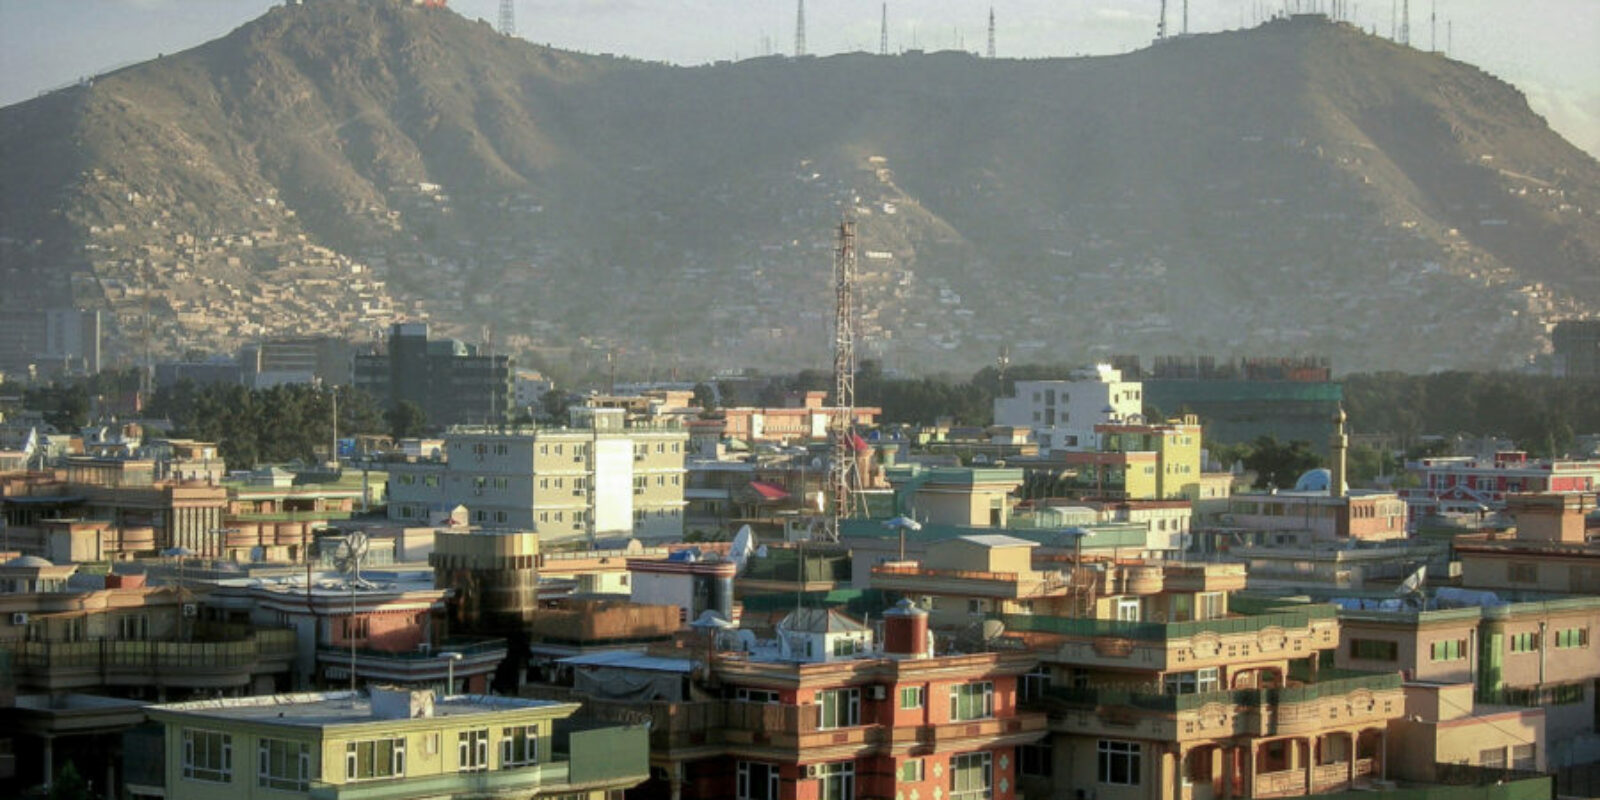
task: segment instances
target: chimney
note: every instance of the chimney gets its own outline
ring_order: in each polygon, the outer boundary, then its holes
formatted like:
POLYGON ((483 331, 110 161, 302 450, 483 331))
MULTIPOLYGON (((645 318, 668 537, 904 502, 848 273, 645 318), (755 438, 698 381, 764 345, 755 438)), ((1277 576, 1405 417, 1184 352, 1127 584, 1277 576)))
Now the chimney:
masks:
POLYGON ((894 607, 884 612, 884 654, 892 658, 912 659, 929 657, 928 636, 929 623, 927 612, 918 608, 908 599, 901 599, 894 607))

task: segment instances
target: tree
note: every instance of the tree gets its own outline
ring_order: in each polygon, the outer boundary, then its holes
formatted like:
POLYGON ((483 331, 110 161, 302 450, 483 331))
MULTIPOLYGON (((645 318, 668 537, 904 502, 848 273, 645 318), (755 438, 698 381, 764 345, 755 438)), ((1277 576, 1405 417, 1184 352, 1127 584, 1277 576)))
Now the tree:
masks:
POLYGON ((1320 466, 1322 462, 1306 441, 1296 440, 1283 444, 1275 436, 1265 435, 1255 440, 1248 455, 1243 458, 1242 462, 1246 468, 1256 473, 1257 477, 1253 486, 1259 489, 1274 487, 1281 489, 1293 488, 1301 475, 1320 466))
POLYGON ((415 437, 421 435, 424 430, 426 422, 426 414, 420 406, 410 400, 402 400, 385 414, 393 438, 398 439, 415 437))
POLYGON ((90 800, 91 796, 89 790, 88 784, 78 771, 72 761, 68 760, 57 773, 49 791, 49 800, 90 800))
POLYGON ((714 410, 717 406, 717 393, 709 383, 701 382, 694 386, 693 402, 695 406, 707 411, 714 410))
POLYGON ((542 416, 549 421, 564 423, 567 419, 570 405, 570 400, 566 392, 551 388, 540 397, 539 406, 542 416))

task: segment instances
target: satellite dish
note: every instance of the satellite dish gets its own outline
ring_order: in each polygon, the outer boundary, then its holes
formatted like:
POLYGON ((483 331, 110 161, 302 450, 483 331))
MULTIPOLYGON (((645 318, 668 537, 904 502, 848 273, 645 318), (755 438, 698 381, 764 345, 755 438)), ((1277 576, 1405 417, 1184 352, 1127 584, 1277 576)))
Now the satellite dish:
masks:
POLYGON ((754 539, 753 532, 749 525, 743 525, 736 534, 729 551, 728 558, 735 564, 738 571, 742 572, 748 559, 754 551, 754 539))

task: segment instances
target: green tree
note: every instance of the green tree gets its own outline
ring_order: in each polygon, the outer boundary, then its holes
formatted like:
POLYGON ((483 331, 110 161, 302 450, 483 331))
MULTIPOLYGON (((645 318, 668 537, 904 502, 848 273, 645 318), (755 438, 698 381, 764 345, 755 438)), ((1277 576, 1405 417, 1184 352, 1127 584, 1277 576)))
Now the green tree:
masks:
POLYGON ((412 401, 402 400, 385 414, 389 426, 391 435, 396 439, 415 437, 421 435, 425 428, 426 420, 426 415, 422 408, 412 401))
POLYGON ((90 800, 91 796, 87 782, 80 774, 72 761, 68 760, 59 770, 51 784, 48 796, 50 800, 90 800))
POLYGON ((716 392, 710 384, 701 381, 694 386, 693 402, 695 406, 707 411, 715 410, 717 404, 716 399, 716 392))
POLYGON ((1245 468, 1255 472, 1257 476, 1253 486, 1259 489, 1274 487, 1281 489, 1292 489, 1299 477, 1307 471, 1321 466, 1320 460, 1307 441, 1295 440, 1286 444, 1279 441, 1275 436, 1266 435, 1257 438, 1252 444, 1251 451, 1242 461, 1245 468))

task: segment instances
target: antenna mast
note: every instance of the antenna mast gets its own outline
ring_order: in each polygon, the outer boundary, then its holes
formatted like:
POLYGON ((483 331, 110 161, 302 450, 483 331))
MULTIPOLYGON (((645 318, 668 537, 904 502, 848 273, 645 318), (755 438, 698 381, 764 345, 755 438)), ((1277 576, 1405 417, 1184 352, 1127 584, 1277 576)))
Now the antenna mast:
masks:
POLYGON ((804 0, 798 0, 795 38, 794 53, 795 57, 801 57, 806 55, 806 29, 804 0))
POLYGON ((990 59, 996 59, 995 19, 995 13, 992 5, 989 10, 987 48, 987 57, 990 59))
POLYGON ((880 44, 879 55, 886 56, 889 54, 889 45, 887 19, 887 3, 882 3, 882 13, 880 29, 880 44))
POLYGON ((1165 39, 1166 34, 1167 0, 1161 0, 1160 7, 1160 15, 1158 19, 1157 32, 1157 40, 1165 39))
POLYGON ((842 520, 850 516, 853 494, 859 487, 859 476, 856 469, 853 427, 855 388, 854 380, 856 365, 854 347, 855 340, 856 222, 847 215, 841 222, 838 229, 839 240, 834 262, 835 314, 834 360, 834 412, 831 418, 832 455, 829 463, 828 486, 832 507, 826 535, 829 540, 838 542, 842 520))
POLYGON ((515 0, 501 0, 499 7, 498 32, 506 36, 516 36, 515 19, 515 0))
POLYGON ((1409 0, 1402 0, 1402 14, 1400 32, 1400 38, 1402 45, 1410 46, 1409 11, 1409 0))

